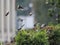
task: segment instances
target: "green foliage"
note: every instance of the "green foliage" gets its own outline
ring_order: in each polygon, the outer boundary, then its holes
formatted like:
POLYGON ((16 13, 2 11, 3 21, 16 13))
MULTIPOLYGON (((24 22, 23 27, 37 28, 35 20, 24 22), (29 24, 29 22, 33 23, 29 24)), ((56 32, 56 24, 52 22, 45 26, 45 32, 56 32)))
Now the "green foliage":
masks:
POLYGON ((55 2, 54 0, 49 0, 51 6, 52 6, 56 3, 55 2))
POLYGON ((60 24, 58 24, 55 26, 55 30, 60 30, 60 24))
POLYGON ((60 0, 55 1, 57 2, 57 5, 56 5, 59 9, 60 7, 60 0))
POLYGON ((50 25, 48 26, 53 26, 54 30, 51 30, 49 34, 48 32, 48 34, 50 45, 60 45, 60 24, 56 24, 58 25, 50 25))
POLYGON ((53 38, 56 45, 60 45, 60 30, 58 29, 59 30, 55 30, 54 33, 54 38, 53 38))
POLYGON ((48 42, 47 38, 48 40, 48 38, 45 30, 42 30, 38 32, 35 34, 34 40, 35 44, 33 45, 49 45, 48 42))
POLYGON ((51 33, 49 35, 49 39, 50 45, 60 45, 60 30, 55 30, 51 31, 51 33))
MULTIPOLYGON (((29 30, 23 30, 19 31, 15 38, 16 40, 16 45, 60 45, 60 24, 55 25, 51 23, 52 24, 47 25, 50 26, 51 26, 55 29, 51 30, 42 30, 40 29, 38 28, 35 30, 39 29, 38 31, 32 30, 33 29, 29 30)), ((40 27, 38 25, 40 24, 37 24, 37 27, 40 27)))
POLYGON ((49 17, 53 17, 54 13, 54 11, 51 7, 49 10, 48 8, 48 13, 49 17))
POLYGON ((41 30, 37 32, 32 30, 23 30, 19 32, 16 37, 16 41, 17 45, 49 45, 48 41, 48 37, 46 31, 47 30, 41 30))

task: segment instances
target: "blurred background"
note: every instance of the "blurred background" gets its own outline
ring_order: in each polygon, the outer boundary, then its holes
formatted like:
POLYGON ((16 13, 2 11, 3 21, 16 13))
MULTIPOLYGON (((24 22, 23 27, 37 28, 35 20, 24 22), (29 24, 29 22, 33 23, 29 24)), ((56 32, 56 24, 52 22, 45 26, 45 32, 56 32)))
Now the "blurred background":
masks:
POLYGON ((36 23, 45 24, 51 23, 56 24, 60 23, 60 5, 59 7, 60 1, 58 0, 16 0, 16 5, 17 19, 16 23, 17 21, 17 27, 16 25, 17 29, 22 26, 21 25, 21 23, 20 25, 21 21, 19 21, 19 18, 23 19, 22 23, 23 22, 22 24, 26 24, 24 26, 24 28, 33 28, 35 26, 32 26, 36 23), (25 9, 17 9, 17 8, 19 5, 23 7, 25 9), (19 26, 18 27, 18 25, 19 25, 19 26))

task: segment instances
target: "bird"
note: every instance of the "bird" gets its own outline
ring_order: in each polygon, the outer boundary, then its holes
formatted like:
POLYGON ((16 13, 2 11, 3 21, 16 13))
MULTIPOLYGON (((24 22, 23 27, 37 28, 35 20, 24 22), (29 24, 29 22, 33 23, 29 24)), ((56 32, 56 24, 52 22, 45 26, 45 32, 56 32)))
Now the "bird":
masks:
POLYGON ((19 28, 18 31, 22 29, 23 28, 19 28))
POLYGON ((6 16, 10 13, 8 12, 4 15, 6 16))
POLYGON ((36 27, 37 22, 36 24, 35 22, 34 27, 36 27))
POLYGON ((21 19, 21 22, 23 22, 23 19, 21 19))
POLYGON ((40 28, 44 28, 46 25, 47 24, 42 24, 40 28))
POLYGON ((17 9, 25 9, 20 5, 19 6, 18 4, 17 9))
POLYGON ((32 12, 30 12, 29 15, 32 16, 32 12))
POLYGON ((25 24, 23 24, 18 30, 18 31, 22 29, 25 24))

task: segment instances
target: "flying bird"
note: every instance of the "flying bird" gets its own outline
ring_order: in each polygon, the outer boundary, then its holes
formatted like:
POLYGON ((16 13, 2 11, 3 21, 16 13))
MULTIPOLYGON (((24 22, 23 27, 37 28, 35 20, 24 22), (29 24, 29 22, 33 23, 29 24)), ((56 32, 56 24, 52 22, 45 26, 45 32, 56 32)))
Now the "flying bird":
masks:
POLYGON ((22 29, 25 24, 21 26, 18 30, 18 31, 22 29))
POLYGON ((36 24, 35 22, 34 27, 36 27, 37 22, 36 24))
POLYGON ((32 12, 30 12, 29 15, 32 16, 32 12))
POLYGON ((4 15, 6 16, 10 13, 8 12, 4 15))
POLYGON ((22 29, 20 28, 19 28, 18 31, 22 29))
POLYGON ((17 9, 25 9, 20 5, 19 6, 18 4, 17 9))
POLYGON ((42 28, 46 27, 46 24, 42 24, 40 28, 42 28))

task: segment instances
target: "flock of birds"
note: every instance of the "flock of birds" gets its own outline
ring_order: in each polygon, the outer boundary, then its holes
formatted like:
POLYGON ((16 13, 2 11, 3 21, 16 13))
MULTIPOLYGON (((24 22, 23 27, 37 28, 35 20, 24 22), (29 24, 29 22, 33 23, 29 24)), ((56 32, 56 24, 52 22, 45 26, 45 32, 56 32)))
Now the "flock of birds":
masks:
MULTIPOLYGON (((19 6, 18 4, 17 9, 21 10, 19 9, 25 9, 20 5, 19 6)), ((22 29, 22 28, 25 24, 21 26, 18 30, 18 31, 22 29)), ((9 12, 8 12, 4 15, 7 16, 9 15, 9 12)), ((41 28, 45 26, 45 24, 43 24, 42 23, 41 28)), ((29 16, 32 16, 32 12, 31 13, 30 11, 29 16)), ((19 19, 21 20, 22 23, 23 21, 23 19, 19 19)), ((36 24, 33 25, 36 26, 36 24)))
MULTIPOLYGON (((21 10, 19 9, 25 9, 20 5, 19 6, 18 4, 17 9, 21 10)), ((22 28, 25 24, 21 26, 18 30, 18 31, 22 29, 22 28)), ((43 24, 42 23, 41 28, 42 28, 47 25, 43 24)), ((4 15, 7 16, 9 15, 9 11, 4 15)), ((32 13, 30 11, 29 16, 32 16, 32 13)), ((11 40, 11 43, 14 42, 15 38, 14 40, 11 40)), ((23 19, 21 19, 21 22, 23 22, 23 19)), ((36 26, 36 24, 33 25, 36 26)))
MULTIPOLYGON (((18 5, 17 8, 18 9, 20 10, 21 9, 25 10, 24 9, 21 5, 18 5)), ((4 15, 7 16, 9 15, 9 11, 4 15)), ((32 14, 30 11, 29 15, 31 16, 32 14)))
MULTIPOLYGON (((24 10, 24 8, 20 5, 18 5, 17 8, 19 10, 24 10)), ((4 15, 7 16, 9 15, 9 11, 4 15)), ((32 16, 32 12, 31 13, 30 11, 29 16, 32 16)), ((20 29, 25 25, 21 26, 22 27, 17 30, 22 30, 20 29)), ((21 22, 23 22, 23 19, 21 19, 21 22)))

